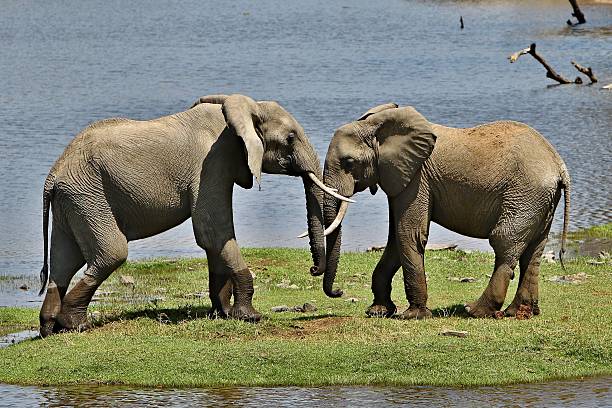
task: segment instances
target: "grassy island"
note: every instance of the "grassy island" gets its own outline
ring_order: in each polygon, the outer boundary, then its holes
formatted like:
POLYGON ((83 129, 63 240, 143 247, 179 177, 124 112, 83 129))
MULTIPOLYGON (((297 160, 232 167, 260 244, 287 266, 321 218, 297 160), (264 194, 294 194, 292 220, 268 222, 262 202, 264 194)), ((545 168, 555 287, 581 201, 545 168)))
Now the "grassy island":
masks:
MULTIPOLYGON (((462 304, 481 295, 493 267, 493 254, 445 250, 426 252, 430 306, 437 318, 421 321, 366 318, 364 311, 371 302, 370 276, 381 253, 347 253, 342 256, 337 283, 346 293, 339 299, 326 298, 321 289, 321 278, 308 275, 310 260, 307 250, 285 249, 243 249, 243 253, 255 276, 256 293, 253 304, 265 317, 258 325, 230 320, 212 320, 205 317, 209 307, 206 259, 192 259, 128 262, 104 283, 89 309, 97 326, 86 332, 61 334, 42 339, 29 340, 0 350, 0 382, 20 384, 126 384, 142 386, 186 387, 247 385, 260 386, 289 385, 406 385, 423 384, 453 386, 491 385, 612 374, 612 276, 610 260, 579 258, 566 262, 565 272, 558 263, 542 263, 540 290, 541 315, 526 319, 471 319, 464 317, 462 304), (318 309, 312 312, 272 312, 272 307, 301 305, 308 302, 318 309), (553 275, 587 274, 577 283, 552 282, 553 275), (467 337, 444 336, 439 333, 448 329, 468 332, 467 337), (120 282, 123 274, 133 277, 134 285, 120 282), (475 282, 460 282, 463 277, 474 277, 475 282)), ((23 308, 0 308, 0 331, 4 333, 37 327, 38 310, 23 308)), ((394 279, 393 300, 403 309, 405 302, 400 271, 394 279)), ((518 279, 513 280, 505 304, 512 300, 518 279)))

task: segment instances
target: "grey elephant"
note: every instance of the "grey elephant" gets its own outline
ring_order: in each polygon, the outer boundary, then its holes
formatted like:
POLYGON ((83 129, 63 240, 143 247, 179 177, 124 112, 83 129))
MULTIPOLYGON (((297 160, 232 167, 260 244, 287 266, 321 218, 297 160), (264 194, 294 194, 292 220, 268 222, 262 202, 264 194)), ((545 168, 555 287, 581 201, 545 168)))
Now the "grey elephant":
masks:
MULTIPOLYGON (((392 278, 401 265, 403 271, 404 285, 409 307, 399 316, 405 318, 423 318, 432 316, 427 304, 427 287, 424 266, 424 254, 431 220, 457 233, 477 238, 487 238, 495 253, 495 267, 487 287, 477 301, 466 305, 466 309, 472 317, 490 316, 501 309, 516 263, 520 265, 519 285, 514 299, 505 311, 506 315, 514 315, 522 304, 529 305, 535 314, 539 314, 538 297, 538 277, 540 260, 562 190, 565 190, 565 208, 560 256, 564 251, 569 218, 570 192, 570 178, 563 160, 548 141, 536 131, 525 124, 511 121, 500 121, 464 129, 452 128, 430 123, 412 107, 400 107, 391 103, 372 108, 357 120, 338 128, 329 145, 324 168, 324 183, 347 197, 369 188, 374 195, 379 185, 387 195, 389 211, 389 229, 387 245, 372 277, 373 303, 366 313, 371 316, 391 316, 397 311, 391 297, 392 278)), ((349 204, 326 195, 324 206, 326 244, 325 293, 333 298, 343 293, 332 288, 337 270, 341 240, 341 222, 349 204)))
POLYGON ((253 175, 259 183, 262 172, 302 177, 305 190, 311 254, 314 264, 311 273, 324 268, 325 260, 322 211, 323 190, 320 163, 315 151, 298 122, 276 102, 254 100, 244 95, 211 95, 200 99, 187 111, 148 121, 112 119, 95 122, 75 137, 52 168, 44 184, 43 205, 44 265, 41 272, 42 294, 49 278, 48 288, 40 313, 40 330, 42 337, 55 332, 85 327, 87 308, 95 291, 106 278, 127 259, 128 242, 157 234, 176 226, 191 217, 196 241, 206 251, 209 268, 209 289, 213 315, 256 321, 261 315, 252 307, 253 281, 235 238, 232 211, 232 192, 234 183, 246 189, 253 187, 253 175), (72 277, 86 263, 85 275, 66 293, 72 277), (50 204, 53 217, 50 251, 48 251, 48 222, 50 204), (47 252, 50 252, 50 277, 48 269, 47 252))

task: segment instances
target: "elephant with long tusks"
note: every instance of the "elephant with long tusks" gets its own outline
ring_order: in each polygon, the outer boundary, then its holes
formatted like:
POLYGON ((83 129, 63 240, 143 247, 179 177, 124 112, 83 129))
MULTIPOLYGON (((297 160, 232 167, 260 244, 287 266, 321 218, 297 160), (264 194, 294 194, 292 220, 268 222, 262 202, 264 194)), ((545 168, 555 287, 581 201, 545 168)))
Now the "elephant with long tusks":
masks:
MULTIPOLYGON (((41 272, 42 294, 48 281, 47 291, 40 313, 40 330, 42 337, 63 330, 86 328, 86 312, 94 292, 106 278, 127 259, 128 242, 158 234, 180 224, 191 216, 196 242, 206 251, 209 268, 209 287, 213 315, 255 321, 261 316, 252 306, 253 280, 235 239, 232 210, 232 192, 234 183, 246 189, 253 187, 253 175, 259 183, 262 172, 301 177, 305 190, 313 274, 323 273, 325 266, 322 208, 323 190, 320 162, 314 149, 298 122, 276 102, 254 100, 244 95, 212 95, 201 98, 187 111, 148 121, 110 119, 93 123, 76 136, 53 166, 45 182, 43 195, 44 265, 41 272), (68 291, 69 284, 75 273, 86 263, 85 275, 68 291), (49 211, 51 207, 53 222, 49 249, 48 240, 49 211)), ((341 196, 327 188, 336 198, 341 196)))

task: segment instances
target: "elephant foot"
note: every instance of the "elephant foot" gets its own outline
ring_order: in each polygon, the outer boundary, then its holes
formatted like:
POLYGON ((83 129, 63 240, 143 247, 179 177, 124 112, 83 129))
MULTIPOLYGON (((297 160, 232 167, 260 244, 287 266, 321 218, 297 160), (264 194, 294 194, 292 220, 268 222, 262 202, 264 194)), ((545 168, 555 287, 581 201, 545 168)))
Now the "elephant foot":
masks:
POLYGON ((69 331, 76 331, 81 332, 89 329, 92 327, 87 318, 87 307, 78 307, 67 309, 62 306, 62 311, 56 318, 53 333, 57 333, 69 331))
POLYGON ((479 318, 494 317, 499 310, 499 307, 494 306, 489 303, 479 300, 479 301, 468 303, 464 305, 466 311, 470 317, 479 318))
POLYGON ((419 319, 417 320, 432 318, 432 312, 426 307, 410 307, 398 316, 401 320, 419 319))
POLYGON ((521 317, 525 318, 529 316, 526 315, 533 315, 535 316, 540 315, 541 311, 538 304, 538 300, 527 301, 525 300, 519 300, 515 299, 504 311, 505 316, 512 317, 521 317))
POLYGON ((230 310, 228 316, 231 318, 251 322, 257 322, 261 320, 261 314, 254 309, 251 305, 234 305, 230 310))
POLYGON ((366 315, 369 317, 387 318, 393 316, 397 311, 396 305, 391 302, 385 305, 377 304, 372 304, 366 311, 366 315))

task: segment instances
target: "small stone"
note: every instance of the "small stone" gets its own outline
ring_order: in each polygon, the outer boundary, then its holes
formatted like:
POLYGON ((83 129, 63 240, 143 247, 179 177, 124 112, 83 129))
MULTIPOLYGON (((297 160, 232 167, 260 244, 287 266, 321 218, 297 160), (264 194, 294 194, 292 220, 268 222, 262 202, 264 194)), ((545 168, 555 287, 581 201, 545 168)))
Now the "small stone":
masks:
POLYGON ((352 298, 348 298, 345 300, 346 302, 355 303, 359 302, 359 299, 354 297, 350 297, 352 298))
POLYGON ((283 306, 276 306, 271 308, 271 311, 276 313, 281 312, 289 311, 289 307, 285 305, 281 305, 283 306))
POLYGON ((199 292, 195 293, 188 293, 183 296, 183 297, 188 298, 204 298, 208 297, 208 292, 199 292))
POLYGON ((434 251, 449 250, 454 250, 457 248, 457 244, 429 244, 429 242, 426 246, 426 250, 434 251))
POLYGON ((549 263, 555 263, 555 256, 554 251, 548 251, 542 255, 542 259, 549 263))
POLYGON ((19 289, 23 290, 27 290, 30 288, 26 285, 28 284, 22 284, 19 288, 19 289))
POLYGON ((366 251, 367 252, 379 252, 384 250, 386 246, 384 245, 380 246, 372 246, 367 248, 366 251))
POLYGON ((307 302, 302 306, 303 312, 309 313, 307 312, 313 312, 317 311, 317 307, 313 304, 307 302))
POLYGON ((461 337, 463 338, 468 336, 468 332, 466 331, 462 331, 447 329, 443 329, 440 333, 440 335, 447 336, 461 337))
POLYGON ((135 285, 135 281, 133 277, 129 275, 121 275, 120 278, 120 283, 127 286, 131 286, 135 285))
POLYGON ((588 275, 583 272, 571 275, 553 276, 547 280, 557 283, 572 284, 581 284, 586 282, 588 275))

